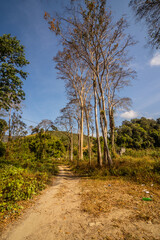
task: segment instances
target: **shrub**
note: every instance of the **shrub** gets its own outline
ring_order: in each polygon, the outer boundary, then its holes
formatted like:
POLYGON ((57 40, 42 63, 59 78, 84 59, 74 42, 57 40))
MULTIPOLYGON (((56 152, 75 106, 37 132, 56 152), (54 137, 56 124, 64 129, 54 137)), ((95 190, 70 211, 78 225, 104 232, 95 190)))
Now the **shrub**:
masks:
POLYGON ((5 155, 6 149, 6 148, 4 143, 0 141, 0 157, 3 157, 5 155))
POLYGON ((11 165, 5 165, 0 171, 0 180, 1 178, 0 185, 0 212, 11 211, 15 210, 17 211, 20 207, 21 206, 17 203, 20 201, 32 198, 32 196, 36 194, 43 189, 44 189, 48 180, 48 174, 46 173, 40 173, 38 172, 34 174, 29 171, 29 170, 18 167, 18 168, 11 165))

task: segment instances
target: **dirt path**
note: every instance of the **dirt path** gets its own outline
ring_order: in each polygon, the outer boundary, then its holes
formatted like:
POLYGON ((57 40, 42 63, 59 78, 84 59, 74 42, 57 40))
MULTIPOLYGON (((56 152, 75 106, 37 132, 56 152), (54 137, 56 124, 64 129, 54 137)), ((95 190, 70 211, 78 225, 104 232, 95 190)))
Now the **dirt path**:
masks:
POLYGON ((82 192, 79 182, 79 178, 73 176, 66 166, 60 166, 60 173, 55 183, 41 195, 36 204, 27 211, 18 222, 12 224, 8 227, 7 231, 2 234, 1 240, 92 240, 90 239, 105 240, 137 239, 139 240, 143 239, 147 240, 156 239, 160 239, 159 230, 160 225, 158 224, 154 225, 154 227, 146 224, 141 226, 132 223, 129 218, 133 212, 127 209, 114 209, 111 213, 103 215, 100 217, 93 217, 87 213, 81 211, 81 196, 82 192), (134 235, 130 236, 132 232, 134 235))
POLYGON ((56 181, 53 186, 48 189, 40 198, 34 207, 31 208, 22 218, 22 219, 15 224, 11 225, 7 230, 2 236, 2 240, 46 240, 83 239, 87 239, 83 237, 85 229, 84 225, 88 226, 88 220, 86 214, 82 214, 80 210, 80 196, 79 179, 73 176, 69 170, 66 166, 61 166, 59 175, 56 181))

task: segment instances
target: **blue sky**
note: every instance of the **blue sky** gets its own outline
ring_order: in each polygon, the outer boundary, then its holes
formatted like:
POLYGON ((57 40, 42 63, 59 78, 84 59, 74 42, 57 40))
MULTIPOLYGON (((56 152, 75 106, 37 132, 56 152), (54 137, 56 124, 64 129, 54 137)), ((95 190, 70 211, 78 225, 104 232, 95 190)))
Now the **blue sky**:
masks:
MULTIPOLYGON (((30 65, 24 69, 29 73, 29 75, 23 86, 23 88, 26 94, 26 99, 24 103, 23 115, 23 119, 27 119, 36 123, 25 121, 29 125, 35 125, 43 119, 49 119, 53 121, 59 114, 59 110, 64 107, 67 101, 65 92, 64 83, 62 80, 57 79, 57 73, 55 69, 55 65, 52 59, 60 48, 58 39, 48 28, 48 26, 43 17, 45 10, 51 14, 62 9, 67 1, 63 0, 0 0, 0 35, 11 33, 12 36, 16 36, 25 47, 26 58, 30 61, 30 65)), ((137 79, 132 82, 132 86, 124 89, 121 95, 132 98, 133 104, 129 112, 119 113, 116 117, 116 124, 119 125, 122 120, 131 118, 144 116, 148 118, 156 118, 160 117, 160 65, 160 52, 153 50, 149 47, 145 47, 147 34, 144 22, 140 22, 136 23, 134 15, 132 11, 128 6, 129 0, 108 0, 108 2, 111 7, 114 19, 118 19, 125 13, 130 25, 128 31, 139 43, 131 49, 130 53, 133 57, 132 66, 137 72, 137 79)))

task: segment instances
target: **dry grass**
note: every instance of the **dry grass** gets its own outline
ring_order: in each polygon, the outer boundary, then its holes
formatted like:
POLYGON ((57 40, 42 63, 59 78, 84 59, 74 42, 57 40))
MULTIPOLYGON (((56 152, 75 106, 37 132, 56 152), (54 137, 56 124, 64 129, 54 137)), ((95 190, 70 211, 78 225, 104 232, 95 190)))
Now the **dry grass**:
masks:
POLYGON ((146 185, 142 185, 120 179, 102 180, 93 180, 90 179, 81 181, 82 191, 82 201, 81 206, 82 210, 95 216, 99 216, 99 215, 104 213, 108 213, 117 208, 120 209, 127 209, 133 211, 132 220, 133 221, 141 220, 146 221, 151 221, 155 223, 160 221, 160 187, 155 185, 151 186, 151 184, 146 185), (150 197, 153 199, 150 202, 141 200, 144 197, 150 197), (149 191, 149 194, 144 191, 145 190, 149 191))
POLYGON ((118 239, 127 240, 160 240, 160 187, 156 185, 151 186, 151 184, 146 185, 138 184, 120 179, 100 180, 87 179, 81 180, 82 196, 81 206, 81 210, 89 214, 93 221, 102 223, 103 226, 100 228, 101 234, 101 239, 112 240, 120 240, 118 239), (152 201, 143 201, 142 198, 145 197, 149 197, 152 196, 152 201), (144 192, 144 190, 149 191, 149 194, 144 192))

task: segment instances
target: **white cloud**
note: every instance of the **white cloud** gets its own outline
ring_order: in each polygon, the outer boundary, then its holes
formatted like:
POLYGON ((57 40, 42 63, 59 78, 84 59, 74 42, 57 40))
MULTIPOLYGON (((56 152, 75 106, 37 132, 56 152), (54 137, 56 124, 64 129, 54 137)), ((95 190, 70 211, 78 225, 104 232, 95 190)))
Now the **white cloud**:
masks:
POLYGON ((136 118, 138 115, 138 113, 132 110, 128 111, 127 111, 121 114, 120 116, 121 118, 130 119, 136 118))
POLYGON ((158 53, 156 53, 152 59, 150 61, 150 65, 153 66, 160 66, 160 52, 158 53))

